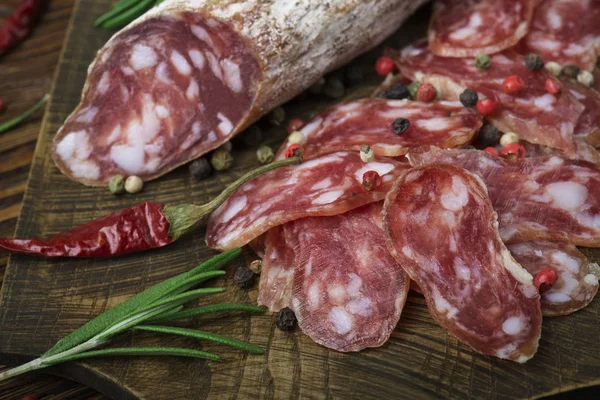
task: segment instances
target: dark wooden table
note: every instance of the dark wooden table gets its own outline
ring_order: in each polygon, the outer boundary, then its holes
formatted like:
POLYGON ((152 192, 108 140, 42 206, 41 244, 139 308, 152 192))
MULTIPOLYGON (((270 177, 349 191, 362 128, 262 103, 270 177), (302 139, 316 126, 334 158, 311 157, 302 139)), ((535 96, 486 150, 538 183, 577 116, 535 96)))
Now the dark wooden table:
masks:
MULTIPOLYGON (((74 0, 49 0, 40 22, 30 37, 20 46, 0 59, 0 97, 6 102, 6 109, 0 116, 0 123, 10 119, 26 110, 46 93, 50 91, 54 74, 73 7, 74 0)), ((11 131, 0 135, 0 237, 12 237, 21 208, 21 203, 25 189, 30 166, 44 113, 40 112, 26 123, 11 131)), ((42 374, 19 377, 0 384, 0 399, 19 399, 28 394, 35 394, 41 399, 106 399, 93 390, 72 381, 42 374)), ((0 25, 20 0, 2 0, 0 7, 0 25)), ((0 285, 4 274, 8 257, 0 255, 0 285)))

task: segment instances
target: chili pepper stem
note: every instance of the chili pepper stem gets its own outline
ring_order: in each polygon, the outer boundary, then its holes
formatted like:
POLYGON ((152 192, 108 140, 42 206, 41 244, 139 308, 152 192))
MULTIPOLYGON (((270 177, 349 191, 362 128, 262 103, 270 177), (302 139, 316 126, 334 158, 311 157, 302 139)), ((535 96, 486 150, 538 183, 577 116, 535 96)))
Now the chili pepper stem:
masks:
POLYGON ((230 195, 242 185, 258 176, 275 169, 285 166, 301 164, 301 159, 298 157, 292 157, 287 159, 274 162, 260 167, 243 175, 226 188, 216 197, 208 203, 201 205, 184 204, 173 206, 167 206, 163 209, 163 213, 170 222, 170 236, 175 240, 189 233, 194 230, 204 217, 208 215, 218 208, 230 195))
POLYGON ((0 124, 0 134, 4 133, 22 122, 41 108, 48 100, 50 96, 49 94, 45 94, 37 103, 28 110, 13 119, 2 124, 0 124))

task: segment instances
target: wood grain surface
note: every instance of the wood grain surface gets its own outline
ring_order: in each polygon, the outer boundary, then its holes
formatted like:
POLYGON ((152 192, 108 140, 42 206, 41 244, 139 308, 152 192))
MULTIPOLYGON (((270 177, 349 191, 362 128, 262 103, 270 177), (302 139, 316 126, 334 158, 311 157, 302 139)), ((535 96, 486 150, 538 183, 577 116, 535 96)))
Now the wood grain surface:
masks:
MULTIPOLYGON (((568 317, 545 319, 539 353, 525 365, 478 355, 449 335, 432 320, 421 297, 411 295, 399 324, 390 341, 383 347, 352 354, 337 353, 317 345, 301 332, 285 333, 275 328, 272 315, 211 317, 199 319, 182 324, 239 338, 266 347, 265 356, 253 356, 212 343, 202 343, 204 349, 221 354, 226 361, 217 363, 171 358, 125 358, 96 360, 59 366, 49 371, 80 381, 114 398, 175 399, 217 398, 486 398, 535 398, 576 388, 600 384, 600 303, 597 299, 586 309, 568 317)), ((197 233, 165 248, 112 260, 53 260, 11 256, 0 296, 0 361, 13 365, 30 359, 42 353, 60 338, 91 318, 154 283, 190 268, 214 254, 203 243, 204 230, 202 226, 197 233)), ((73 22, 61 57, 51 100, 33 158, 33 166, 16 232, 18 236, 47 236, 88 221, 105 213, 148 200, 171 203, 208 201, 228 183, 257 164, 254 154, 256 147, 234 146, 235 165, 228 173, 215 174, 201 182, 192 180, 184 167, 148 184, 140 195, 116 197, 101 188, 88 188, 70 181, 55 168, 47 151, 57 128, 77 103, 87 67, 95 52, 108 39, 109 33, 92 28, 92 21, 109 8, 110 0, 79 0, 75 6, 73 22)), ((137 333, 124 335, 116 344, 141 346, 162 344, 198 348, 199 342, 189 339, 137 333)), ((397 48, 423 34, 428 14, 426 10, 419 13, 387 43, 397 48)), ((209 302, 222 300, 254 303, 257 289, 241 290, 232 283, 233 265, 226 276, 214 284, 228 286, 227 293, 210 298, 209 302)), ((293 101, 286 106, 287 116, 306 117, 327 104, 323 98, 310 97, 293 101)), ((0 389, 0 398, 16 398, 25 392, 15 386, 32 378, 21 378, 0 389), (15 396, 3 397, 7 387, 15 396)), ((276 146, 286 134, 281 128, 272 128, 265 143, 276 146)), ((86 398, 91 393, 66 388, 61 398, 86 398)), ((379 49, 357 61, 371 66, 379 49)), ((247 252, 244 262, 253 257, 247 252)), ((597 253, 587 253, 597 260, 597 253)))

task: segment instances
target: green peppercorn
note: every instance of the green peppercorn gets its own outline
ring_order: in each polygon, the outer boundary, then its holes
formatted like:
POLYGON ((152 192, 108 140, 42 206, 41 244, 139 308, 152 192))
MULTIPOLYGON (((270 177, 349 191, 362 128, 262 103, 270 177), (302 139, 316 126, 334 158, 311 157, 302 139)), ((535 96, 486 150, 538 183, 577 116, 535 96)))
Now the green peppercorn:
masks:
POLYGON ((569 78, 576 79, 578 74, 579 74, 580 70, 576 65, 570 64, 566 64, 562 69, 561 74, 569 78))
POLYGON ((478 141, 480 146, 485 147, 491 147, 497 145, 499 142, 500 136, 500 132, 495 126, 488 124, 483 125, 478 134, 478 141))
POLYGON ((354 86, 358 85, 363 82, 364 74, 363 68, 359 65, 350 65, 345 68, 344 73, 344 82, 349 86, 354 86))
POLYGON ((248 288, 254 285, 255 278, 256 274, 245 265, 240 265, 236 270, 234 276, 234 280, 237 285, 242 288, 248 288))
POLYGON ((207 178, 211 174, 212 170, 210 164, 206 158, 202 157, 192 161, 189 165, 189 169, 190 173, 195 179, 199 181, 207 178))
POLYGON ((410 84, 409 84, 407 88, 412 99, 416 99, 416 94, 421 83, 422 82, 416 81, 415 81, 410 84))
POLYGON ((475 107, 478 101, 478 96, 477 92, 471 89, 466 89, 460 94, 459 98, 461 103, 466 107, 475 107))
POLYGON ((491 64, 491 59, 488 55, 484 54, 480 54, 475 57, 475 65, 477 69, 482 70, 486 70, 490 68, 491 64))
POLYGON ((279 126, 284 122, 285 118, 285 112, 283 108, 281 107, 277 107, 269 113, 268 118, 269 123, 273 124, 271 125, 279 126))
POLYGON ((218 149, 212 153, 211 158, 211 164, 214 169, 218 171, 222 171, 228 169, 232 166, 234 159, 230 153, 222 149, 218 149))
POLYGON ((381 93, 379 97, 387 99, 398 100, 406 99, 411 97, 411 93, 407 87, 401 83, 394 83, 389 89, 381 93))
POLYGON ((272 162, 274 158, 274 152, 269 146, 263 145, 258 148, 258 149, 256 153, 258 161, 262 164, 268 164, 272 162))
POLYGON ((336 99, 343 97, 345 93, 345 89, 343 83, 339 78, 335 77, 329 77, 326 82, 323 88, 323 93, 327 96, 331 98, 336 99))
POLYGON ((392 129, 395 134, 399 135, 405 132, 410 126, 410 122, 408 119, 404 118, 398 118, 393 121, 392 125, 392 129))
POLYGON ((308 92, 312 94, 318 94, 322 93, 324 85, 325 85, 325 78, 323 77, 321 77, 317 82, 310 87, 309 86, 308 92))
POLYGON ((544 63, 542 58, 538 54, 532 53, 530 53, 525 56, 525 64, 527 69, 531 71, 536 71, 540 70, 544 67, 544 63))
POLYGON ((259 144, 262 140, 262 129, 257 125, 253 125, 248 128, 241 134, 244 145, 251 147, 259 144))
POLYGON ((110 181, 108 186, 111 193, 118 195, 125 193, 125 180, 123 176, 121 175, 117 175, 112 177, 110 181))
POLYGON ((275 319, 275 323, 278 328, 283 331, 290 331, 294 330, 296 322, 296 318, 295 314, 289 307, 285 307, 278 312, 275 319))

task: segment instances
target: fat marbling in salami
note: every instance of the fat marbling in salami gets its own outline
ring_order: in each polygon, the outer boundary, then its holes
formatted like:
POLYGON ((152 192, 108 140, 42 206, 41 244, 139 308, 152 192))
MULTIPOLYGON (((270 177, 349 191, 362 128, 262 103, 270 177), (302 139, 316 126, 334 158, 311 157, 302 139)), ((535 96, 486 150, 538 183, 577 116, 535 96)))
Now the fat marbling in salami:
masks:
POLYGON ((267 307, 271 312, 276 312, 286 307, 292 307, 292 301, 291 303, 295 253, 292 248, 286 241, 282 226, 278 226, 271 229, 263 235, 265 239, 265 248, 259 286, 258 304, 267 307))

